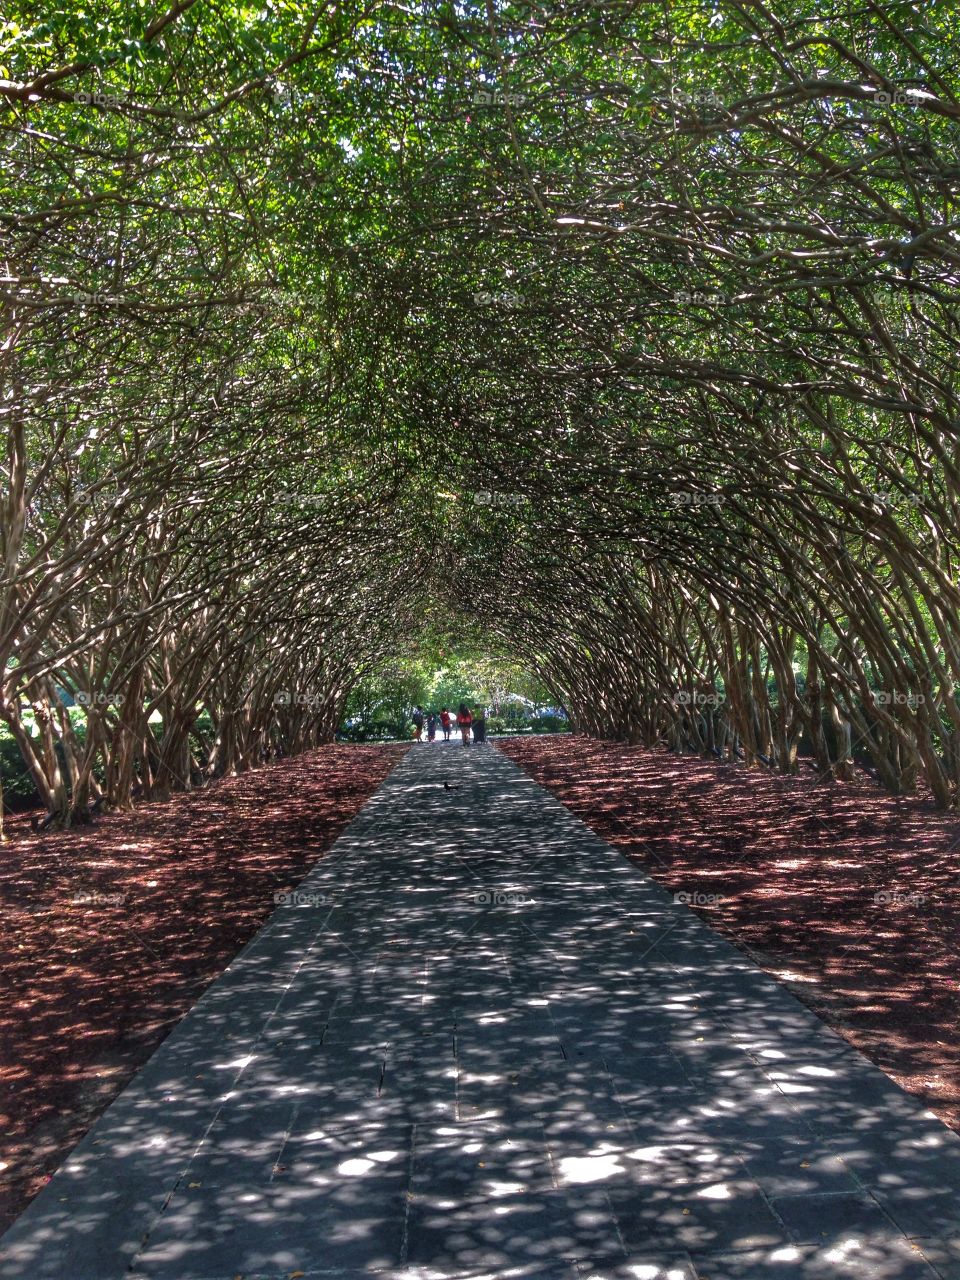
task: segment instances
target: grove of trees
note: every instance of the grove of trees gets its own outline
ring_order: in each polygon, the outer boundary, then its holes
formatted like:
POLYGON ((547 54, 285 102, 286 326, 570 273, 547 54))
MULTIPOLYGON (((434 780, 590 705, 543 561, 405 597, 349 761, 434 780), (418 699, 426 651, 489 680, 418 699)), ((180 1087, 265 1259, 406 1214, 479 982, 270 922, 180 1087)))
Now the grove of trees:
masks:
POLYGON ((582 731, 794 770, 803 749, 825 778, 846 776, 860 752, 892 792, 927 786, 941 807, 960 799, 960 589, 957 585, 960 411, 960 55, 955 6, 942 0, 611 0, 343 3, 108 0, 91 8, 13 0, 0 22, 0 389, 5 444, 0 482, 0 711, 55 822, 70 823, 96 803, 120 807, 330 739, 356 683, 415 643, 428 614, 475 629, 545 683, 582 731), (191 735, 200 716, 212 727, 203 753, 191 735))

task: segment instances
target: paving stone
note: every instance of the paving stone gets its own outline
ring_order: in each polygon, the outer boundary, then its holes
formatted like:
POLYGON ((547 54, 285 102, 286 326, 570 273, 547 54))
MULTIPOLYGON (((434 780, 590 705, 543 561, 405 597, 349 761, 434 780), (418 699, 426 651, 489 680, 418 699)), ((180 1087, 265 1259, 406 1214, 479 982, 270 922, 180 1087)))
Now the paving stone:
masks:
POLYGON ((690 1257, 658 1257, 648 1251, 620 1262, 578 1263, 580 1280, 697 1280, 697 1273, 690 1257))
POLYGON ((589 1144, 572 1141, 551 1147, 560 1184, 592 1182, 629 1200, 636 1187, 696 1189, 726 1181, 744 1182, 747 1175, 732 1146, 728 1149, 692 1134, 690 1141, 668 1135, 659 1141, 622 1143, 614 1137, 599 1136, 589 1144))
POLYGON ((605 1190, 618 1219, 621 1235, 629 1252, 645 1247, 663 1250, 673 1247, 681 1249, 697 1260, 698 1256, 725 1251, 775 1247, 790 1243, 790 1238, 759 1188, 746 1177, 684 1185, 607 1185, 605 1190))
POLYGON ((493 1201, 532 1191, 548 1191, 554 1187, 553 1173, 545 1139, 534 1130, 519 1135, 501 1126, 493 1127, 448 1124, 418 1126, 411 1168, 410 1189, 411 1201, 435 1204, 487 1199, 493 1201))
MULTIPOLYGON (((747 1251, 697 1258, 698 1280, 937 1280, 937 1274, 921 1253, 907 1242, 883 1236, 878 1239, 850 1235, 839 1239, 826 1246, 791 1245, 765 1250, 747 1251)), ((943 1280, 956 1280, 946 1275, 943 1280)))
POLYGON ((960 1150, 956 1135, 936 1120, 914 1125, 889 1124, 885 1117, 871 1116, 865 1112, 857 1131, 818 1138, 821 1148, 840 1158, 862 1184, 878 1197, 883 1193, 907 1193, 915 1197, 921 1194, 955 1194, 960 1182, 960 1150))
POLYGON ((944 1232, 938 1236, 910 1242, 913 1248, 936 1273, 940 1280, 960 1280, 960 1236, 944 1232))
POLYGON ((521 1193, 474 1200, 412 1201, 410 1208, 409 1235, 409 1263, 461 1270, 468 1275, 471 1269, 508 1267, 512 1265, 549 1265, 565 1258, 574 1260, 580 1255, 590 1256, 596 1249, 607 1250, 617 1237, 616 1223, 604 1198, 579 1199, 554 1191, 525 1190, 521 1193))
POLYGON ((955 1190, 932 1190, 914 1185, 890 1189, 872 1189, 872 1194, 902 1232, 909 1237, 918 1239, 937 1238, 950 1234, 960 1237, 960 1198, 955 1190))
MULTIPOLYGON (((376 1280, 581 1280, 576 1263, 546 1263, 539 1260, 533 1264, 498 1268, 494 1271, 488 1270, 470 1270, 415 1266, 376 1272, 376 1280)), ((316 1276, 307 1275, 304 1280, 331 1280, 329 1271, 316 1276)), ((356 1273, 342 1276, 343 1280, 358 1280, 356 1273)), ((285 1275, 275 1280, 289 1280, 285 1275)), ((332 1280, 342 1279, 334 1276, 332 1280)))
POLYGON ((739 1155, 750 1175, 769 1197, 840 1192, 858 1192, 861 1187, 853 1172, 840 1157, 825 1149, 808 1134, 797 1132, 793 1134, 766 1134, 757 1141, 743 1143, 739 1148, 739 1155))
POLYGON ((771 1202, 776 1212, 783 1220, 793 1240, 803 1244, 815 1244, 834 1240, 844 1235, 860 1235, 876 1238, 886 1234, 892 1237, 899 1235, 889 1217, 872 1197, 864 1191, 839 1192, 806 1194, 776 1197, 771 1202))
POLYGON ((401 1181, 390 1180, 372 1197, 368 1187, 346 1183, 333 1200, 327 1191, 301 1183, 292 1186, 236 1184, 224 1189, 198 1186, 177 1192, 136 1260, 136 1269, 151 1280, 190 1280, 194 1276, 228 1277, 303 1270, 313 1267, 373 1270, 400 1264, 405 1220, 405 1197, 401 1181))

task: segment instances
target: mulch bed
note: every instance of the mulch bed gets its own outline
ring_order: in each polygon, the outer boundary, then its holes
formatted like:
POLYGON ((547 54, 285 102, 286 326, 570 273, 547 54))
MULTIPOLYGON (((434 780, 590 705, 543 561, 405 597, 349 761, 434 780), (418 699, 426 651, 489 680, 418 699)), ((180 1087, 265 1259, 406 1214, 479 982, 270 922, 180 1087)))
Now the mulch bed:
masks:
POLYGON ((605 839, 623 850, 669 890, 718 899, 693 909, 739 947, 952 1128, 960 1131, 960 817, 942 814, 923 798, 889 796, 866 776, 844 784, 822 784, 808 773, 789 778, 723 763, 568 735, 499 741, 500 748, 605 839))
POLYGON ((6 820, 11 843, 0 846, 0 991, 0 1232, 8 1225, 189 1008, 275 909, 274 893, 295 887, 409 748, 405 746, 368 747, 331 745, 130 813, 106 815, 92 827, 34 836, 25 813, 6 820))

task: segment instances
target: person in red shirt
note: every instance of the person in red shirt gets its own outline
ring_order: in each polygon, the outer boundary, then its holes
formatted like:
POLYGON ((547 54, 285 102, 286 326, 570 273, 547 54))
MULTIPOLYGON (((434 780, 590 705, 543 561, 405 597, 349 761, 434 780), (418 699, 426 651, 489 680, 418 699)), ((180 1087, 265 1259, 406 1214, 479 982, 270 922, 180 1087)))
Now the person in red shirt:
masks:
POLYGON ((463 743, 465 747, 470 745, 470 733, 472 722, 472 715, 469 709, 465 703, 461 703, 457 715, 457 723, 462 735, 463 743))
POLYGON ((444 740, 449 742, 451 735, 451 729, 452 721, 450 711, 445 707, 441 709, 440 717, 440 721, 443 731, 444 740))

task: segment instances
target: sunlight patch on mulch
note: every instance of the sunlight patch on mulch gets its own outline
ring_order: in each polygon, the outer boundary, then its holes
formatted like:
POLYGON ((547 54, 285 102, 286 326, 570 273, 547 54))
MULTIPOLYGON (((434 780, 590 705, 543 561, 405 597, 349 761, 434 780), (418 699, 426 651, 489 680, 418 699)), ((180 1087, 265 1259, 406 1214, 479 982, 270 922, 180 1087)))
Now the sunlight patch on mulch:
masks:
POLYGON ((104 816, 91 827, 33 837, 26 814, 6 821, 11 843, 0 847, 0 986, 5 996, 0 1005, 0 1230, 9 1224, 184 1014, 275 909, 274 894, 297 885, 409 748, 404 745, 376 747, 330 745, 129 813, 104 816))
POLYGON ((574 736, 501 740, 497 745, 605 839, 623 850, 669 890, 717 899, 693 909, 793 991, 795 995, 954 1129, 960 1128, 960 817, 942 814, 921 798, 888 796, 867 778, 826 786, 807 774, 785 779, 754 769, 574 736))

